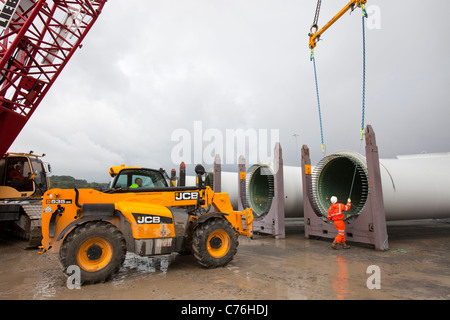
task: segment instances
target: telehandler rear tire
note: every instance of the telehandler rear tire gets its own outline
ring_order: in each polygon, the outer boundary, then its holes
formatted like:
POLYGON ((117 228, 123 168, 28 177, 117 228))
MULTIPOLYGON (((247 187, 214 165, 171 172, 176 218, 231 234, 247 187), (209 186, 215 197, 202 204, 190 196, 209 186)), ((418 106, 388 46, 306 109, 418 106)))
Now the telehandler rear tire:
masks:
POLYGON ((126 244, 123 235, 114 225, 104 222, 90 222, 78 227, 69 234, 61 247, 59 257, 65 271, 71 265, 75 265, 80 266, 81 284, 90 284, 107 281, 119 270, 124 261, 126 253, 126 244))
POLYGON ((238 243, 238 236, 230 223, 225 219, 219 218, 209 220, 197 227, 194 233, 192 243, 192 251, 195 258, 200 265, 207 268, 213 268, 225 266, 227 264, 232 260, 237 251, 238 243))

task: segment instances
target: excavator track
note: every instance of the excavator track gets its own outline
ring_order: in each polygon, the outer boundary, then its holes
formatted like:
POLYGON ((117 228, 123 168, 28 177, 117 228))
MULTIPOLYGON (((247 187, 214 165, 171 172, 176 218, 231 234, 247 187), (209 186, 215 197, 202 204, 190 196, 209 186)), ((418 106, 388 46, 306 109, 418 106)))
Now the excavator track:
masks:
POLYGON ((35 248, 41 245, 42 236, 41 225, 41 214, 42 206, 41 202, 37 202, 37 203, 22 205, 23 210, 26 214, 20 216, 18 225, 21 229, 24 225, 24 239, 28 240, 26 247, 29 248, 35 248))
MULTIPOLYGON (((42 238, 41 223, 41 215, 42 201, 27 201, 25 202, 8 203, 7 205, 8 211, 11 211, 17 214, 17 218, 15 221, 11 221, 7 230, 9 235, 16 239, 15 244, 22 248, 27 249, 37 248, 41 243, 42 238)), ((4 208, 4 203, 0 206, 4 208)), ((0 212, 5 210, 0 208, 0 212)))

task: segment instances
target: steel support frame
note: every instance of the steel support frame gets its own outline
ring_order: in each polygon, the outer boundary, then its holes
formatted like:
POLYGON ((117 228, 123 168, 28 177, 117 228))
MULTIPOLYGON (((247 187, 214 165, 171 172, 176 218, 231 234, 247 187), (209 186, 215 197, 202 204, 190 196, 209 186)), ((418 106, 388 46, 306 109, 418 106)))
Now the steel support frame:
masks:
MULTIPOLYGON (((271 206, 267 214, 260 218, 254 218, 253 225, 253 231, 257 233, 269 234, 275 236, 276 239, 285 239, 285 225, 284 188, 283 165, 282 149, 280 143, 276 143, 274 149, 274 159, 273 163, 274 177, 274 195, 271 206)), ((240 155, 238 169, 239 169, 238 180, 238 204, 239 210, 243 209, 247 206, 246 193, 246 173, 245 158, 240 155)))
MULTIPOLYGON (((345 236, 347 241, 362 243, 373 245, 376 250, 383 251, 389 249, 385 210, 382 189, 379 159, 378 148, 376 144, 375 134, 371 126, 367 124, 366 131, 366 145, 365 149, 369 184, 369 195, 365 207, 356 219, 351 222, 346 221, 346 232, 345 236)), ((305 238, 315 237, 332 238, 336 237, 337 233, 336 229, 332 223, 326 222, 315 213, 310 200, 312 181, 311 162, 308 148, 305 144, 302 148, 302 173, 305 238)))

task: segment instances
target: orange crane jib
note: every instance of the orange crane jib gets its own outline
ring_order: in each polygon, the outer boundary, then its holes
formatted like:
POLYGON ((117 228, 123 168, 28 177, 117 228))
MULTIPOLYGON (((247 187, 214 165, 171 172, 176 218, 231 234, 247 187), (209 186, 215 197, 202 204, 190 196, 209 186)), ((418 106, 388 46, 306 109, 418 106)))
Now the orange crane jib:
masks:
POLYGON ((317 42, 320 38, 320 36, 338 20, 349 10, 353 10, 355 6, 362 8, 364 8, 364 6, 367 2, 367 0, 352 0, 341 10, 326 24, 319 30, 318 31, 318 26, 315 24, 311 26, 311 29, 309 34, 309 47, 312 51, 316 46, 317 42))

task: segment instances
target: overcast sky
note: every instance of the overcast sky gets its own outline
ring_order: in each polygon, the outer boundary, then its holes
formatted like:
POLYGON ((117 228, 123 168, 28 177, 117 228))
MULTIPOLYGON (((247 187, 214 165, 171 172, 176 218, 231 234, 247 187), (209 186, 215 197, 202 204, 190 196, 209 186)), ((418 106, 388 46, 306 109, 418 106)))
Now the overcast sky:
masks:
MULTIPOLYGON (((100 182, 109 181, 108 170, 110 166, 123 164, 166 169, 179 168, 173 156, 187 141, 180 133, 190 133, 192 151, 187 163, 194 162, 194 148, 207 153, 219 145, 214 139, 222 139, 226 157, 227 132, 237 132, 241 129, 266 135, 267 144, 259 136, 257 146, 250 146, 247 151, 270 144, 270 133, 277 131, 283 151, 285 165, 300 165, 300 148, 304 143, 310 147, 313 162, 317 163, 322 156, 313 67, 309 59, 308 35, 317 3, 312 0, 109 0, 99 19, 85 39, 83 48, 76 53, 14 143, 9 151, 45 153, 55 175, 71 175, 77 178, 100 182)), ((366 120, 375 130, 381 159, 404 154, 450 151, 450 134, 447 125, 449 120, 450 48, 448 38, 450 2, 368 0, 370 24, 366 31, 367 45, 366 120)), ((324 34, 315 51, 320 92, 325 142, 328 153, 343 149, 359 150, 359 132, 361 124, 362 75, 362 47, 361 12, 358 8, 351 15, 347 14, 324 34)), ((318 26, 323 25, 349 1, 345 0, 323 0, 318 26)))

